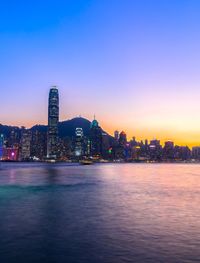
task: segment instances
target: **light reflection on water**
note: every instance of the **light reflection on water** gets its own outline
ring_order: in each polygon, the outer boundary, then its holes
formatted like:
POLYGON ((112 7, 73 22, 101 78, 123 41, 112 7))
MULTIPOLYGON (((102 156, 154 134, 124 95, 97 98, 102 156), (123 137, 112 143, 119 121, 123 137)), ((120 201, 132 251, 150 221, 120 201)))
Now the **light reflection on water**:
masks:
POLYGON ((2 164, 0 172, 0 262, 61 262, 94 263, 99 262, 103 263, 134 262, 200 262, 200 254, 199 250, 200 244, 200 165, 180 164, 112 164, 85 166, 72 165, 22 164, 2 164))

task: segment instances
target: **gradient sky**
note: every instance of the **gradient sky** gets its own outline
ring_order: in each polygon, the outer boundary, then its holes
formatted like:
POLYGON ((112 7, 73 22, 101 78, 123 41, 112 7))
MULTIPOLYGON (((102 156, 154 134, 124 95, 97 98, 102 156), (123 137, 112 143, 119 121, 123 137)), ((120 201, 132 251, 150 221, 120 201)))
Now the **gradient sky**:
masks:
POLYGON ((0 96, 1 100, 0 123, 6 124, 30 126, 37 123, 47 124, 47 103, 49 87, 53 85, 58 85, 60 94, 60 119, 64 120, 80 115, 91 120, 95 114, 101 126, 112 134, 115 129, 125 130, 129 137, 134 136, 139 139, 146 139, 159 138, 163 141, 169 138, 182 145, 200 145, 200 1, 196 0, 81 0, 62 1, 40 0, 29 1, 23 0, 13 1, 0 1, 0 96))

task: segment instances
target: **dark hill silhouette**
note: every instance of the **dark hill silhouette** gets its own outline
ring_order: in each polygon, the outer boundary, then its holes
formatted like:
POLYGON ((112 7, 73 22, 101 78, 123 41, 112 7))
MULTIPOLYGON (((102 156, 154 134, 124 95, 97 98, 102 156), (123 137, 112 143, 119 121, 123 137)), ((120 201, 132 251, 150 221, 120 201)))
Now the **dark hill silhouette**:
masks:
MULTIPOLYGON (((75 135, 75 130, 77 127, 82 128, 85 136, 88 136, 89 134, 91 122, 88 120, 84 118, 80 117, 77 117, 72 119, 60 122, 59 123, 58 130, 59 128, 59 134, 60 138, 67 137, 71 137, 75 135)), ((0 124, 0 133, 2 133, 7 137, 9 137, 12 130, 14 130, 18 133, 20 134, 21 128, 13 126, 9 126, 0 124)), ((32 131, 36 131, 37 130, 41 132, 47 132, 47 126, 45 125, 34 125, 31 129, 32 131)), ((111 140, 112 137, 113 136, 109 136, 111 140)), ((102 130, 102 131, 108 135, 107 133, 102 130)))
POLYGON ((90 126, 91 122, 90 121, 86 119, 81 117, 76 117, 78 118, 73 118, 73 119, 60 122, 58 127, 59 129, 59 136, 62 138, 66 136, 67 136, 71 137, 75 135, 75 129, 78 127, 83 129, 83 132, 85 136, 88 136, 89 134, 90 126))
MULTIPOLYGON (((81 117, 77 117, 72 119, 60 122, 59 123, 58 128, 59 132, 59 136, 60 138, 67 137, 71 137, 75 135, 75 129, 78 127, 82 128, 84 133, 84 135, 88 136, 89 135, 90 125, 91 122, 90 121, 86 119, 81 117)), ((37 130, 41 132, 47 132, 47 126, 45 125, 36 125, 31 128, 32 131, 36 131, 37 130)))

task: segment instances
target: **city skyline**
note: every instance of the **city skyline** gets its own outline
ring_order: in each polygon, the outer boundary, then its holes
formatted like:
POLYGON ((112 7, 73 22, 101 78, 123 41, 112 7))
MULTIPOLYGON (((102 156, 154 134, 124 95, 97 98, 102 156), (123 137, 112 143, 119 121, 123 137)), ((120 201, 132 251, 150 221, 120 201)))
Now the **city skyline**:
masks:
MULTIPOLYGON (((142 131, 138 131, 139 133, 137 134, 137 129, 135 133, 127 134, 127 130, 125 128, 121 127, 121 129, 120 129, 113 127, 113 130, 109 130, 110 126, 108 123, 108 127, 105 125, 102 127, 102 124, 101 126, 104 130, 105 130, 112 136, 114 136, 115 131, 125 131, 127 135, 127 137, 130 141, 133 137, 136 137, 138 140, 145 141, 146 139, 150 141, 150 140, 154 140, 156 139, 160 140, 162 146, 163 145, 164 145, 166 141, 174 141, 177 145, 184 146, 188 146, 191 148, 194 146, 199 146, 200 142, 199 144, 194 142, 190 144, 191 143, 186 143, 186 141, 184 141, 184 136, 183 138, 183 142, 181 139, 181 141, 174 139, 175 137, 173 134, 173 132, 171 133, 172 135, 171 137, 167 137, 165 134, 165 130, 163 133, 163 137, 156 137, 152 132, 152 137, 145 137, 145 129, 144 132, 144 137, 142 131)), ((11 126, 24 127, 28 129, 29 129, 35 125, 44 125, 48 126, 49 119, 48 116, 48 110, 46 116, 46 121, 43 123, 35 122, 31 122, 30 125, 26 126, 20 123, 20 121, 18 125, 15 123, 7 124, 9 123, 0 123, 0 124, 5 125, 11 126)), ((69 115, 72 118, 61 119, 59 116, 59 122, 60 122, 72 119, 78 117, 82 117, 91 121, 91 123, 93 119, 95 115, 94 113, 93 118, 85 116, 84 116, 81 114, 80 114, 76 116, 72 116, 73 115, 69 113, 69 115)), ((59 90, 59 87, 55 85, 52 85, 49 90, 54 89, 54 88, 59 90)), ((102 123, 104 123, 103 119, 99 121, 102 123)), ((200 138, 199 134, 198 136, 197 134, 197 139, 200 138)), ((60 99, 59 97, 59 100, 62 100, 62 95, 60 99)), ((47 106, 49 102, 47 101, 48 102, 44 105, 46 106, 47 103, 47 106)), ((62 110, 62 108, 58 110, 62 110)))
POLYGON ((48 125, 35 125, 29 129, 24 127, 17 127, 0 125, 0 161, 35 161, 54 162, 58 161, 65 162, 85 162, 90 164, 94 162, 200 162, 200 146, 196 146, 191 149, 187 146, 182 146, 173 141, 169 140, 165 141, 162 146, 160 140, 155 138, 152 141, 147 139, 139 141, 134 137, 130 140, 125 132, 115 130, 114 136, 110 136, 101 126, 95 116, 92 122, 86 119, 79 117, 59 123, 60 99, 59 91, 57 86, 53 86, 49 89, 48 104, 48 125))
MULTIPOLYGON (((95 113, 92 120, 90 120, 86 118, 80 114, 79 116, 73 116, 71 119, 61 120, 59 115, 60 109, 59 102, 62 97, 59 96, 59 87, 55 85, 54 85, 49 88, 48 101, 47 105, 48 103, 47 123, 43 124, 39 123, 33 123, 31 127, 26 127, 22 125, 9 125, 12 127, 20 127, 24 128, 28 130, 36 126, 44 125, 48 127, 47 136, 47 156, 55 156, 56 146, 57 141, 58 137, 58 123, 61 122, 72 120, 76 118, 82 118, 90 121, 91 125, 94 121, 98 123, 96 119, 95 113)), ((167 142, 172 142, 176 145, 192 147, 196 147, 200 146, 195 144, 191 146, 183 143, 183 145, 179 144, 175 141, 168 139, 163 140, 158 137, 146 138, 138 138, 136 139, 144 143, 145 143, 146 139, 148 141, 156 141, 158 140, 163 147, 167 142)), ((116 136, 116 132, 119 136, 120 132, 125 134, 127 139, 130 140, 134 139, 135 141, 136 137, 135 135, 128 136, 124 128, 120 129, 122 130, 116 129, 111 132, 108 131, 101 126, 102 130, 103 130, 107 131, 109 135, 111 135, 114 139, 116 136)), ((5 125, 7 124, 0 123, 0 124, 5 125)))
POLYGON ((114 130, 124 130, 127 134, 129 139, 134 136, 139 139, 146 139, 159 138, 163 144, 165 140, 172 140, 181 145, 195 146, 200 144, 200 124, 198 120, 200 109, 199 103, 200 95, 199 87, 200 81, 199 73, 200 61, 199 53, 200 39, 197 33, 200 22, 199 10, 200 4, 196 1, 58 1, 55 5, 54 1, 42 2, 36 1, 33 6, 29 6, 25 1, 21 1, 11 6, 7 3, 1 4, 2 15, 0 19, 1 42, 0 47, 1 57, 0 68, 2 89, 1 94, 1 114, 0 123, 4 124, 30 127, 36 124, 47 124, 47 103, 46 99, 51 85, 55 83, 59 88, 61 94, 60 107, 60 121, 70 119, 80 115, 91 120, 95 113, 103 128, 113 135, 114 130))

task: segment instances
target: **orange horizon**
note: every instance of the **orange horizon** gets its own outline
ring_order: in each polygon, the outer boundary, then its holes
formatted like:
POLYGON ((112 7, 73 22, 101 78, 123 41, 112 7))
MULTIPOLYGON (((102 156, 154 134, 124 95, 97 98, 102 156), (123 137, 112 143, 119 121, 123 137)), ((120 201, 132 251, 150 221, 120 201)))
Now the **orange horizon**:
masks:
MULTIPOLYGON (((137 141, 143 141, 146 139, 149 141, 155 139, 160 140, 161 146, 162 144, 163 146, 166 141, 173 141, 175 145, 183 146, 187 146, 191 148, 195 146, 200 146, 200 134, 198 131, 178 130, 173 130, 175 131, 164 129, 160 129, 152 128, 148 130, 148 129, 143 127, 141 128, 134 129, 129 126, 122 127, 122 125, 109 123, 108 121, 101 121, 103 122, 99 122, 99 123, 103 130, 104 130, 113 136, 115 130, 118 130, 119 132, 124 131, 127 135, 127 139, 130 140, 134 137, 135 137, 137 141)), ((3 125, 21 127, 23 126, 27 128, 30 128, 35 125, 47 125, 47 121, 36 122, 34 121, 14 121, 16 122, 12 121, 8 123, 0 123, 3 125)), ((69 120, 74 118, 76 117, 70 117, 68 118, 60 119, 60 121, 69 120)), ((85 118, 91 120, 86 116, 86 117, 82 117, 85 118)))

